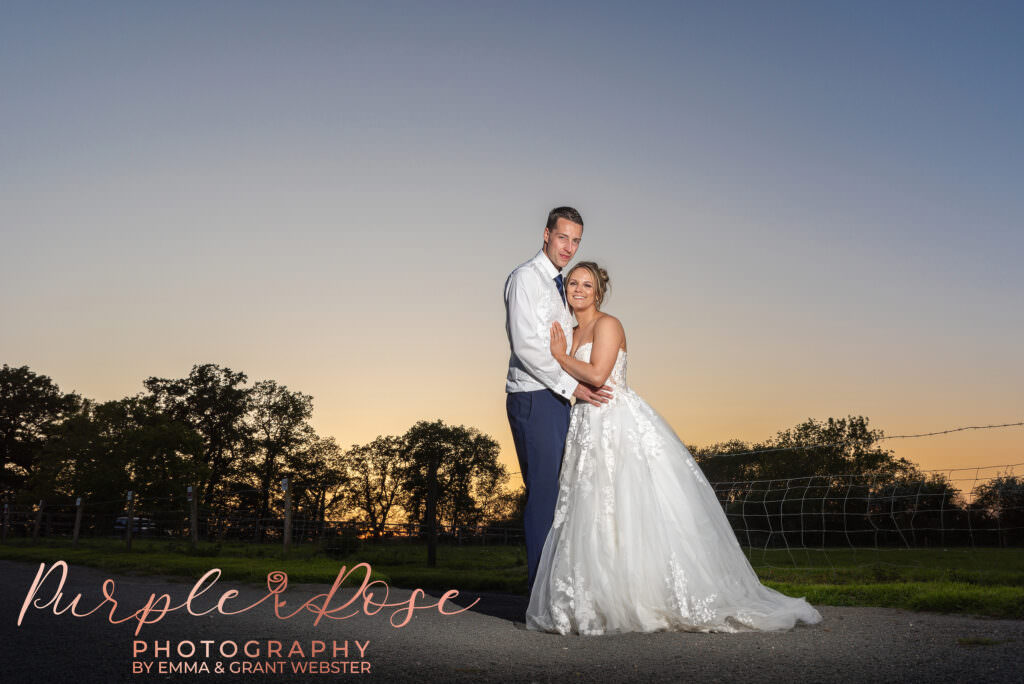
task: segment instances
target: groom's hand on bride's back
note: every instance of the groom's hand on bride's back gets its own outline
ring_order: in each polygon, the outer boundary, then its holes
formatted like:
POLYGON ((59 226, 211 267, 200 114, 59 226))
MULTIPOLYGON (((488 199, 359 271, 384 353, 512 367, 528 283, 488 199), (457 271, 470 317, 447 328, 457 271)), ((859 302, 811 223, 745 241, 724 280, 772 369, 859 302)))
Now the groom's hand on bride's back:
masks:
POLYGON ((612 397, 612 389, 608 384, 596 389, 583 383, 579 383, 576 388, 573 394, 577 399, 588 403, 595 406, 599 406, 609 401, 612 397))

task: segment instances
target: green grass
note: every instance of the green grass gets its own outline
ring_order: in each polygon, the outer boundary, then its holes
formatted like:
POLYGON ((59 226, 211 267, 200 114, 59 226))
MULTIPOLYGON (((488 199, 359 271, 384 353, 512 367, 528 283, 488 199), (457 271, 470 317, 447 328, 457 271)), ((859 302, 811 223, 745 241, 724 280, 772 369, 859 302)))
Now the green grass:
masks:
MULTIPOLYGON (((437 568, 426 568, 426 545, 398 540, 362 544, 360 549, 341 557, 328 555, 315 545, 297 545, 286 557, 279 546, 236 543, 202 544, 195 551, 183 542, 136 539, 132 553, 125 552, 123 543, 113 539, 84 540, 76 550, 65 540, 48 540, 35 546, 20 538, 0 546, 0 558, 36 562, 60 560, 123 573, 159 574, 194 579, 213 567, 221 568, 223 578, 263 584, 268 571, 284 570, 292 583, 332 583, 341 567, 365 562, 373 566, 374 578, 387 581, 391 586, 526 593, 526 555, 523 546, 439 546, 437 568)), ((815 605, 874 606, 1019 619, 1024 619, 1024 549, 899 549, 755 550, 746 552, 763 583, 791 596, 804 596, 815 605)), ((349 580, 349 584, 362 582, 362 573, 349 580)))
POLYGON ((920 611, 970 614, 1001 618, 1024 619, 1024 549, 953 548, 949 549, 902 549, 748 550, 748 556, 764 583, 788 595, 805 597, 813 603, 826 605, 891 607, 920 611))
POLYGON ((905 582, 938 583, 958 583, 978 585, 1024 587, 1024 549, 970 548, 947 549, 875 549, 779 550, 747 550, 748 557, 762 579, 786 583, 811 584, 879 584, 905 582))
POLYGON ((963 583, 941 582, 896 582, 876 584, 797 584, 766 581, 766 585, 788 595, 805 597, 813 604, 844 606, 871 606, 946 613, 960 613, 1010 619, 1024 619, 1024 588, 1016 587, 980 586, 963 583))
MULTIPOLYGON (((75 549, 60 541, 36 545, 9 542, 0 547, 0 558, 39 562, 64 560, 69 563, 95 567, 116 572, 174 576, 195 580, 212 568, 220 568, 223 578, 263 584, 268 573, 274 570, 286 571, 291 583, 332 583, 344 563, 315 553, 315 549, 298 549, 285 557, 280 550, 257 546, 202 544, 194 553, 185 545, 140 540, 133 543, 133 552, 125 552, 123 543, 112 540, 85 540, 75 549)), ((359 584, 365 575, 353 573, 346 585, 359 584)), ((391 580, 385 574, 374 568, 374 579, 391 580)))
MULTIPOLYGON (((313 545, 297 545, 286 556, 280 546, 236 543, 202 543, 193 551, 187 543, 150 540, 135 540, 132 552, 127 552, 122 542, 113 539, 83 540, 75 550, 66 540, 57 539, 33 545, 25 540, 14 540, 0 546, 0 559, 45 562, 58 560, 117 572, 164 575, 195 579, 213 567, 222 569, 222 578, 262 583, 269 572, 279 570, 286 572, 291 583, 333 583, 342 565, 350 567, 363 562, 371 564, 374 577, 392 585, 428 589, 492 590, 519 593, 526 593, 526 557, 524 548, 499 546, 478 547, 439 546, 437 568, 426 567, 426 548, 424 544, 391 543, 367 544, 360 550, 341 558, 329 556, 313 545)), ((354 573, 345 585, 359 585, 363 578, 363 573, 354 573)))

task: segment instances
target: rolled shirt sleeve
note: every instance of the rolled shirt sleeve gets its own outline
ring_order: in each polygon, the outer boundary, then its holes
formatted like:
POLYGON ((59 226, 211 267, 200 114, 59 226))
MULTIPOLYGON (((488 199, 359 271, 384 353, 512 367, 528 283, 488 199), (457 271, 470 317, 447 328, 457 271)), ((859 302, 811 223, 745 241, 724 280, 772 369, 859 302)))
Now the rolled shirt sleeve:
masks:
POLYGON ((550 352, 550 322, 542 321, 537 313, 538 306, 536 289, 541 285, 530 283, 531 273, 521 269, 510 276, 505 295, 507 309, 508 333, 513 355, 517 358, 524 370, 545 386, 566 399, 571 398, 579 382, 561 368, 550 352))

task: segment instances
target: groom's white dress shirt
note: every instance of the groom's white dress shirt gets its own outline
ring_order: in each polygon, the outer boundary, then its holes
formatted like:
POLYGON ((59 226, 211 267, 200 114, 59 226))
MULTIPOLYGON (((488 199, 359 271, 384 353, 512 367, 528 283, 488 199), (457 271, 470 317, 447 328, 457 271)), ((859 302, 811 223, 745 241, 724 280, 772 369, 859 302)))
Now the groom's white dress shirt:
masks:
POLYGON ((505 283, 506 328, 511 348, 511 354, 505 392, 533 391, 548 388, 567 400, 571 398, 578 382, 562 369, 550 352, 550 326, 557 320, 566 334, 566 352, 571 350, 574 318, 559 293, 554 279, 559 272, 542 249, 537 255, 512 271, 505 283))

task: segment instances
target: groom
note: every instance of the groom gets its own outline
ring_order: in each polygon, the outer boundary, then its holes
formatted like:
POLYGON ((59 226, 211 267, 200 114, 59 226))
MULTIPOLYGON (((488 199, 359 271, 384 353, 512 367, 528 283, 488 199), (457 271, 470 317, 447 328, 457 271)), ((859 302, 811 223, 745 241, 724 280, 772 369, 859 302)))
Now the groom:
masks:
POLYGON ((561 368, 550 352, 550 327, 557 320, 566 334, 567 352, 571 349, 574 320, 567 304, 561 271, 575 255, 582 237, 583 221, 578 211, 570 207, 557 207, 549 213, 543 236, 543 247, 532 259, 514 269, 505 283, 506 329, 511 349, 506 385, 506 409, 526 490, 524 522, 529 572, 529 585, 532 589, 545 539, 552 523, 559 486, 558 479, 569 422, 571 396, 598 406, 607 402, 611 395, 607 388, 595 389, 579 383, 561 368))

